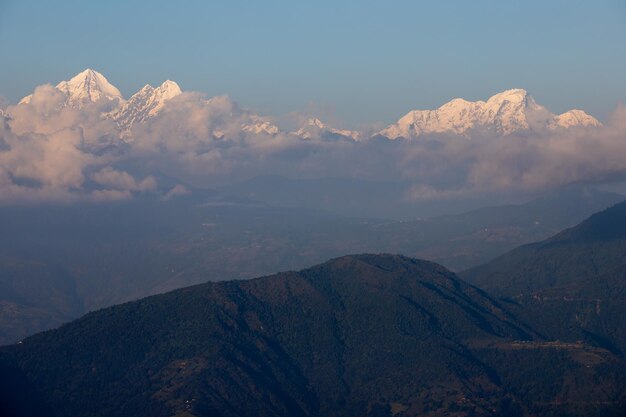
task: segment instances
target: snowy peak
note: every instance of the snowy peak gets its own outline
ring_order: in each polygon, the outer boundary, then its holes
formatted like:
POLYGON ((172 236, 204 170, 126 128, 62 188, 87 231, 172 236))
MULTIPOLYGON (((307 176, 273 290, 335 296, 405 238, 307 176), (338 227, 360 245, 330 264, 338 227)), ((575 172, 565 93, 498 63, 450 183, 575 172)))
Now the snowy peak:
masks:
POLYGON ((160 86, 155 89, 156 93, 161 97, 161 99, 166 101, 179 95, 183 92, 182 91, 179 86, 175 81, 167 80, 160 85, 160 86))
POLYGON ((311 139, 309 138, 320 136, 322 131, 326 130, 326 125, 317 118, 309 118, 304 125, 294 132, 295 135, 305 139, 311 139))
POLYGON ((581 110, 575 109, 571 110, 554 117, 553 124, 549 127, 554 128, 586 127, 598 127, 602 125, 598 120, 581 110))
POLYGON ((123 101, 122 93, 114 86, 101 74, 91 69, 87 69, 72 78, 68 81, 63 81, 58 84, 56 88, 66 94, 68 104, 73 107, 80 107, 88 102, 96 102, 103 98, 111 100, 118 100, 123 101))
MULTIPOLYGON (((119 90, 108 81, 103 75, 96 71, 91 69, 87 69, 73 77, 67 81, 61 81, 55 88, 65 94, 66 98, 65 105, 76 108, 81 108, 86 104, 92 102, 96 102, 102 99, 124 101, 123 97, 119 90)), ((32 94, 23 98, 19 103, 21 104, 30 102, 32 94)))
POLYGON ((378 133, 390 139, 405 138, 415 138, 423 134, 442 133, 467 134, 472 130, 490 131, 502 135, 507 135, 518 132, 548 129, 593 126, 600 125, 597 120, 581 111, 575 110, 556 116, 544 107, 536 103, 525 89, 510 89, 494 95, 486 101, 477 101, 473 102, 458 98, 454 99, 435 110, 415 110, 408 113, 396 122, 378 133))
POLYGON ((269 121, 257 115, 252 114, 254 115, 250 115, 250 121, 246 123, 242 124, 241 128, 243 132, 254 134, 264 134, 272 136, 278 134, 280 130, 276 125, 269 121))
POLYGON ((328 126, 319 119, 317 118, 309 118, 301 128, 291 133, 304 139, 309 139, 317 137, 340 136, 357 140, 362 136, 360 132, 343 129, 338 129, 328 126))
POLYGON ((525 130, 534 130, 544 128, 553 115, 546 109, 542 106, 538 105, 532 97, 524 89, 511 89, 495 95, 491 97, 482 105, 481 112, 479 119, 476 124, 477 127, 485 127, 490 128, 501 134, 506 135, 525 130))
POLYGON ((167 80, 158 87, 155 88, 148 84, 132 96, 121 108, 114 116, 123 131, 131 128, 134 123, 139 122, 143 122, 159 113, 168 101, 182 93, 180 87, 173 81, 167 80))
POLYGON ((306 125, 309 126, 321 129, 326 129, 326 125, 319 119, 317 118, 309 118, 307 121, 306 125))
POLYGON ((535 102, 525 89, 510 89, 494 95, 488 99, 487 103, 497 104, 501 104, 505 102, 517 103, 525 105, 530 101, 535 102))
MULTIPOLYGON (((485 101, 469 101, 458 97, 433 110, 413 110, 378 133, 392 140, 399 138, 413 139, 425 134, 451 134, 467 136, 477 133, 507 135, 526 132, 601 126, 600 122, 583 111, 575 109, 556 115, 536 102, 526 90, 517 88, 503 91, 490 97, 485 101)), ((106 101, 103 106, 98 105, 97 110, 101 111, 101 117, 116 120, 123 137, 128 136, 133 125, 145 122, 167 108, 167 102, 182 94, 182 90, 176 82, 167 80, 157 87, 146 85, 126 101, 118 89, 101 74, 93 69, 86 69, 68 80, 59 82, 55 87, 65 98, 57 105, 61 108, 70 107, 79 109, 90 103, 106 101)), ((223 114, 218 118, 226 120, 237 118, 240 131, 249 134, 264 134, 274 136, 281 131, 271 120, 242 110, 226 96, 219 96, 205 101, 211 112, 223 114)), ((363 137, 363 133, 351 130, 334 128, 314 117, 306 120, 304 124, 290 134, 305 139, 319 138, 332 140, 345 138, 357 141, 363 137)), ((31 102, 32 94, 20 100, 20 104, 31 102)))

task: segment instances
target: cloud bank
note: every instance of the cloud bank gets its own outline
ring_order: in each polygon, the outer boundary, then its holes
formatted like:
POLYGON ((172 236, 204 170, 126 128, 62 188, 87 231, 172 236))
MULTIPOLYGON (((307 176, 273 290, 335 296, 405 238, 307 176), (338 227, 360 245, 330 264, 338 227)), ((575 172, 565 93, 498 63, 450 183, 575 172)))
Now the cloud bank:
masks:
POLYGON ((0 203, 53 201, 62 202, 127 199, 144 194, 156 195, 163 200, 190 193, 188 186, 211 187, 260 175, 275 174, 303 178, 337 176, 381 180, 403 180, 413 184, 409 197, 415 199, 462 198, 469 195, 535 191, 551 189, 575 183, 599 183, 626 179, 626 107, 619 106, 604 126, 521 133, 504 136, 486 132, 459 135, 449 134, 425 135, 413 140, 392 140, 364 135, 358 140, 328 131, 319 131, 305 138, 279 129, 273 123, 275 119, 262 117, 242 108, 225 96, 207 99, 199 93, 185 92, 169 100, 158 114, 124 132, 110 115, 116 103, 106 100, 91 102, 78 108, 68 106, 64 94, 48 84, 37 88, 27 103, 5 106, 0 115, 0 203), (159 180, 168 177, 167 185, 159 180))

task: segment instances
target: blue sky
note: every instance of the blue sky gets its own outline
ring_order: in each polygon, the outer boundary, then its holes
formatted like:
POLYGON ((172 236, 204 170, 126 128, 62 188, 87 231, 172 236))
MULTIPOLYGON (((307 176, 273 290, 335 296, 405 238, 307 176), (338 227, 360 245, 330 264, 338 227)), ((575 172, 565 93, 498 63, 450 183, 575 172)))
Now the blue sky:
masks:
POLYGON ((228 94, 241 104, 265 114, 280 114, 312 107, 349 127, 372 122, 391 122, 413 108, 434 108, 454 97, 479 100, 504 89, 518 87, 528 89, 538 102, 557 112, 579 107, 602 119, 626 97, 626 3, 622 0, 570 1, 505 1, 501 0, 447 1, 207 1, 62 1, 0 0, 0 93, 12 102, 29 93, 36 84, 55 83, 89 67, 99 70, 128 97, 146 83, 157 84, 168 78, 178 81, 183 89, 203 91, 209 95, 228 94))

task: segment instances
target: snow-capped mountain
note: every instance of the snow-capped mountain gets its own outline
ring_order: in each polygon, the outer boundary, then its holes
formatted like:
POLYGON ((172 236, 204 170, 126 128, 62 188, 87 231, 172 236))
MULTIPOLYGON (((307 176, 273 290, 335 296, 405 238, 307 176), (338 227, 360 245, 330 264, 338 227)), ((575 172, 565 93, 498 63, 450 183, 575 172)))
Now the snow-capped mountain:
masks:
POLYGON ((561 115, 555 115, 544 107, 536 103, 532 97, 524 89, 511 89, 492 96, 486 101, 479 101, 473 102, 458 98, 451 101, 434 110, 415 110, 408 113, 395 123, 382 130, 379 134, 390 139, 405 138, 414 138, 424 134, 435 133, 445 133, 464 134, 471 130, 477 129, 491 131, 498 134, 505 135, 522 131, 591 126, 601 125, 596 119, 580 110, 571 110, 561 115))
POLYGON ((304 139, 310 139, 316 137, 322 137, 330 135, 338 135, 356 140, 360 138, 361 134, 360 132, 334 128, 327 125, 317 118, 309 118, 301 128, 291 133, 304 139))
POLYGON ((565 128, 585 126, 586 127, 597 127, 601 125, 601 124, 598 120, 581 110, 574 109, 564 113, 560 115, 555 116, 551 123, 552 123, 549 127, 553 129, 558 128, 565 128))
POLYGON ((159 113, 163 108, 167 101, 181 94, 183 92, 175 81, 167 80, 159 86, 155 88, 150 85, 146 85, 139 91, 132 96, 122 106, 113 116, 123 131, 129 130, 135 122, 143 122, 159 113))
MULTIPOLYGON (((82 108, 85 104, 98 101, 102 99, 117 100, 121 103, 125 100, 119 90, 114 86, 101 74, 91 69, 87 69, 67 81, 62 81, 56 85, 57 89, 66 95, 66 105, 77 108, 82 108)), ((29 103, 32 96, 32 94, 23 98, 20 103, 29 103)))
MULTIPOLYGON (((473 102, 458 98, 451 101, 434 110, 414 110, 378 133, 390 139, 405 138, 411 139, 426 134, 437 133, 468 134, 472 131, 491 132, 502 135, 507 135, 518 132, 563 129, 601 126, 600 122, 583 111, 574 109, 559 115, 554 114, 539 104, 523 89, 511 89, 497 94, 484 101, 473 102)), ((120 138, 128 137, 132 126, 137 123, 143 123, 163 111, 167 102, 183 93, 177 83, 169 80, 157 87, 146 85, 126 101, 118 89, 101 74, 91 69, 86 69, 69 80, 61 82, 55 87, 67 97, 63 105, 80 109, 89 103, 107 100, 109 104, 102 112, 102 117, 115 119, 120 129, 120 138)), ((219 115, 213 136, 221 138, 237 132, 252 135, 260 134, 274 136, 280 133, 280 128, 267 119, 247 110, 241 109, 226 96, 205 100, 219 115)), ((343 137, 359 141, 363 136, 362 132, 331 127, 316 118, 310 118, 299 129, 290 133, 303 139, 343 137)), ((29 103, 33 95, 21 99, 20 104, 29 103)))
MULTIPOLYGON (((61 82, 54 87, 66 96, 64 105, 79 109, 88 103, 95 102, 104 99, 111 101, 112 107, 102 114, 102 118, 113 118, 118 124, 123 136, 127 134, 133 124, 139 122, 144 122, 159 113, 163 108, 166 102, 182 93, 181 89, 175 81, 167 80, 156 88, 149 85, 145 86, 126 101, 119 90, 113 85, 100 73, 91 69, 86 69, 69 80, 61 82)), ((21 99, 19 104, 29 103, 32 98, 32 94, 21 99)))
POLYGON ((254 134, 260 134, 275 135, 279 133, 279 128, 268 120, 265 119, 257 115, 251 114, 249 117, 250 121, 246 123, 242 124, 241 128, 243 132, 254 134))

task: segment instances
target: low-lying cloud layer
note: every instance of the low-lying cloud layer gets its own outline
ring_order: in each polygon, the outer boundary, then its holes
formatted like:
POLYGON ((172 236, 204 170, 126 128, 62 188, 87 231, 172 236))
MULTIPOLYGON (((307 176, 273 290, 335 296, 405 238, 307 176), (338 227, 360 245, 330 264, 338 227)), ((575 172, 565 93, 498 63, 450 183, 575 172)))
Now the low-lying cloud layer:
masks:
POLYGON ((70 201, 125 199, 148 193, 167 199, 188 193, 187 186, 209 187, 266 174, 279 174, 291 177, 316 177, 339 176, 381 180, 404 180, 414 184, 408 197, 415 199, 459 198, 482 193, 546 190, 574 183, 597 183, 626 179, 626 108, 618 107, 605 126, 522 133, 504 136, 490 133, 424 135, 412 140, 393 140, 365 135, 358 140, 328 132, 306 138, 274 129, 272 121, 240 108, 227 97, 205 98, 199 93, 183 93, 169 100, 160 112, 144 122, 134 124, 130 131, 122 132, 113 118, 108 117, 115 103, 103 100, 75 108, 64 105, 64 94, 50 85, 37 87, 28 103, 6 106, 0 114, 0 202, 70 201))

